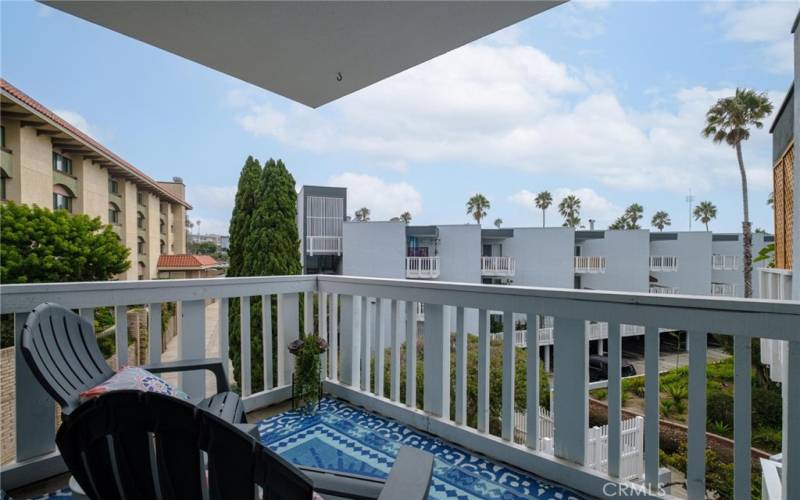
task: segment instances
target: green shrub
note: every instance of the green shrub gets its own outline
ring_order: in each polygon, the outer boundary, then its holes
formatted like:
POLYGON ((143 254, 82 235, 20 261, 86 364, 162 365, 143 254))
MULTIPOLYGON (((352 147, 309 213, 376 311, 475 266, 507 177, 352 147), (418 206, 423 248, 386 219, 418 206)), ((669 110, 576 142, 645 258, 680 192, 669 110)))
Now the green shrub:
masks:
POLYGON ((733 423, 733 411, 734 401, 733 396, 729 393, 720 391, 707 394, 707 418, 709 422, 720 422, 732 429, 733 423))
POLYGON ((731 434, 731 427, 728 423, 720 421, 713 421, 709 420, 707 424, 707 431, 717 435, 729 437, 731 434))
POLYGON ((769 427, 780 430, 782 426, 782 397, 779 389, 776 384, 772 384, 769 388, 754 387, 752 391, 752 406, 751 404, 753 428, 765 427, 769 427))
POLYGON ((776 453, 780 452, 782 444, 782 433, 780 429, 762 427, 755 430, 752 436, 752 443, 754 447, 761 449, 770 453, 776 453))
POLYGON ((672 399, 675 403, 679 404, 688 398, 688 387, 683 383, 678 382, 674 382, 665 386, 663 388, 672 399))

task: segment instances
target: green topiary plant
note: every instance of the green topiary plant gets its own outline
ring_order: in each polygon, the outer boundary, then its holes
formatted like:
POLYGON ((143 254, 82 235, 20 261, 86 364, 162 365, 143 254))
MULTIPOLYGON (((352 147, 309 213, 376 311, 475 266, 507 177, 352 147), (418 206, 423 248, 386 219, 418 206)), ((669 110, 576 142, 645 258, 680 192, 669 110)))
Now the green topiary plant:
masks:
POLYGON ((292 342, 289 347, 290 353, 296 356, 293 384, 293 404, 304 411, 313 411, 316 407, 320 397, 321 363, 320 355, 327 350, 327 342, 318 336, 312 335, 292 342))

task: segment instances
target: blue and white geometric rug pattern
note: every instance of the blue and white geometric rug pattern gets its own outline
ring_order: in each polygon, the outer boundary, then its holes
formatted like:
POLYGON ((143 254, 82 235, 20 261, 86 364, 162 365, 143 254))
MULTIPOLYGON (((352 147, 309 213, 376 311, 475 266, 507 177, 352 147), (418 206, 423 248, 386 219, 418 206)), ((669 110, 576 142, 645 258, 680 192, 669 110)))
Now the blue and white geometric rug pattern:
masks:
POLYGON ((428 499, 478 499, 541 499, 582 500, 583 497, 562 486, 549 483, 538 478, 471 454, 446 442, 393 421, 366 412, 334 399, 325 398, 320 403, 318 411, 312 415, 291 411, 260 421, 258 427, 262 442, 292 463, 314 467, 382 478, 386 478, 401 445, 411 446, 431 453, 435 456, 433 477, 428 499))

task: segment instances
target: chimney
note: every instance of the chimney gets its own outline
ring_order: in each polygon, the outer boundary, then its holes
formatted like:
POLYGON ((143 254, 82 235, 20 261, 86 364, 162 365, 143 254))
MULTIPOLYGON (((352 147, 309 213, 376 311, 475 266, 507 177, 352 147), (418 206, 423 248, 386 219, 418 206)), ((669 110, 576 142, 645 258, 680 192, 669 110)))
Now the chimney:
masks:
POLYGON ((597 222, 593 219, 589 219, 590 228, 589 229, 593 231, 595 228, 595 222, 597 222))

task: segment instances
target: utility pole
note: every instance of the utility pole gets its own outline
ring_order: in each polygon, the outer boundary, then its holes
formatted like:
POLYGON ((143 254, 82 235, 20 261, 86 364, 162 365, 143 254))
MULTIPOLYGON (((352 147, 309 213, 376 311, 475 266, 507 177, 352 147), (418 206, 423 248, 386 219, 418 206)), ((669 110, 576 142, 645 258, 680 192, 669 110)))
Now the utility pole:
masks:
POLYGON ((692 194, 690 188, 688 196, 687 195, 685 199, 688 204, 689 208, 689 231, 691 231, 692 225, 692 204, 694 200, 694 196, 692 194))

